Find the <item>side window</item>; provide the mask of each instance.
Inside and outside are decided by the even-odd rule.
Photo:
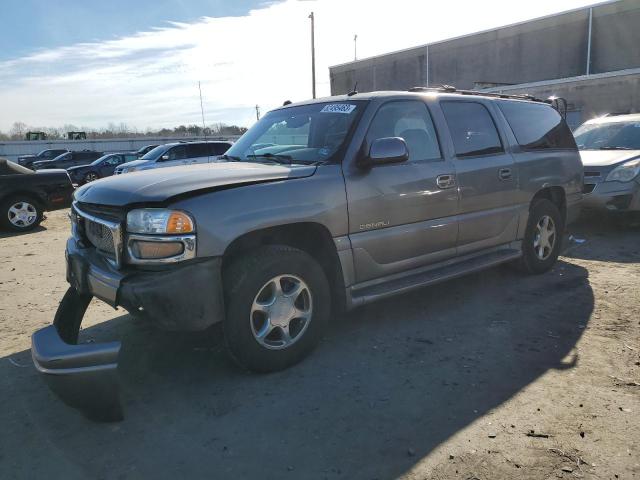
[[[498,105],[508,121],[519,144],[523,148],[529,150],[552,149],[575,149],[576,145],[571,131],[558,112],[552,107],[547,105],[516,101],[501,101]]]
[[[186,148],[184,145],[180,145],[172,148],[166,153],[169,157],[168,161],[175,160],[181,160],[186,158]]]
[[[441,106],[451,133],[456,155],[460,157],[476,156],[500,153],[503,149],[495,124],[489,112],[485,106],[476,102],[450,101],[442,101]]]
[[[121,158],[119,155],[115,155],[111,157],[105,162],[105,163],[112,166],[121,164],[122,162]]]
[[[187,158],[191,158],[206,157],[209,155],[208,150],[208,144],[204,143],[196,143],[194,144],[188,144],[186,147],[186,152]]]
[[[223,143],[211,143],[213,144],[209,144],[210,150],[210,155],[221,155],[225,153],[230,147],[227,144]]]
[[[409,161],[419,161],[440,159],[441,155],[435,128],[426,106],[422,101],[393,101],[385,104],[380,107],[370,125],[366,138],[366,142],[369,147],[375,139],[390,137],[400,137],[404,139],[409,151]]]

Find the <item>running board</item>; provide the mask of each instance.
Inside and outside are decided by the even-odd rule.
[[[351,289],[351,306],[353,307],[392,296],[459,277],[467,274],[485,269],[503,263],[517,259],[521,256],[521,249],[503,249],[475,257],[459,262],[438,267],[425,271],[394,279],[381,283],[364,287]]]

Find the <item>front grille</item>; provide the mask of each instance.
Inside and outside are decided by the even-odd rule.
[[[118,207],[88,203],[77,202],[77,207],[81,212],[85,212],[93,216],[103,219],[115,222],[120,222],[124,220],[126,216],[126,214],[124,210]]]
[[[584,174],[585,177],[600,177],[601,175],[601,173],[597,171],[585,171]]]
[[[98,250],[111,255],[115,255],[114,241],[112,231],[106,226],[88,219],[84,219],[84,231],[88,241]]]
[[[583,187],[582,193],[584,194],[588,194],[592,192],[594,190],[595,186],[595,184],[584,184]]]

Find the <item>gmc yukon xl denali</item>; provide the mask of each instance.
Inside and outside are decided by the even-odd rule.
[[[67,403],[98,419],[121,419],[116,373],[120,343],[77,343],[81,320],[92,297],[123,308],[168,330],[201,331],[221,321],[229,351],[240,364],[254,371],[267,372],[290,367],[308,354],[319,341],[332,313],[506,262],[516,263],[527,273],[547,272],[558,258],[564,226],[577,215],[583,181],[582,166],[573,136],[561,116],[547,103],[524,98],[418,88],[408,92],[358,93],[287,105],[268,113],[234,144],[219,163],[151,170],[108,178],[84,186],[76,192],[71,213],[72,233],[66,247],[68,289],[51,325],[34,333],[32,340],[33,361],[53,390]]]

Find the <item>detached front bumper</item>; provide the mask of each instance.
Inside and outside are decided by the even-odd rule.
[[[67,279],[71,285],[60,304],[53,325],[37,331],[32,335],[32,356],[36,368],[44,377],[49,387],[68,405],[81,411],[91,419],[102,421],[116,421],[124,418],[120,402],[117,371],[120,342],[77,344],[81,322],[89,303],[94,296],[115,307],[119,305],[138,315],[146,317],[162,328],[170,330],[202,330],[222,319],[224,311],[219,257],[191,262],[156,271],[119,271],[93,249],[83,248],[72,237],[67,244]]]

